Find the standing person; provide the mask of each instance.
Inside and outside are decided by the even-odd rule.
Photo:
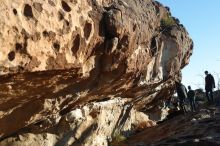
[[[188,86],[188,89],[187,96],[189,100],[191,108],[191,111],[194,112],[196,111],[195,100],[195,91],[191,89],[191,86]]]
[[[205,80],[205,84],[206,96],[209,103],[212,103],[210,102],[214,103],[213,94],[213,88],[215,88],[215,83],[214,78],[210,73],[209,75],[208,71],[205,71],[205,76],[206,74]]]
[[[164,105],[164,109],[169,108],[170,108],[171,102],[171,100],[172,96],[170,96],[166,99],[165,100]]]
[[[185,86],[181,83],[179,82],[175,82],[176,86],[176,91],[179,99],[180,111],[181,109],[184,113],[185,115],[186,111],[185,106],[184,107],[185,100],[187,97],[187,90]]]

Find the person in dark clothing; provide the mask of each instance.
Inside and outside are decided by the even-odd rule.
[[[188,86],[188,89],[187,96],[190,103],[191,109],[191,111],[196,111],[195,100],[195,91],[191,89],[191,86]]]
[[[180,110],[182,110],[185,114],[186,112],[186,110],[184,105],[185,101],[185,100],[187,97],[187,90],[185,86],[181,83],[179,82],[174,83],[176,84],[176,90],[179,100]]]
[[[165,100],[164,105],[165,103],[164,108],[165,109],[166,108],[170,108],[171,102],[171,100],[172,96],[170,96]]]
[[[214,78],[210,73],[209,75],[208,71],[205,71],[205,76],[206,74],[205,80],[205,84],[206,96],[209,103],[214,102],[213,95],[213,88],[215,88],[215,83]]]

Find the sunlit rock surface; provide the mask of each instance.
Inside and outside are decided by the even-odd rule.
[[[169,16],[170,12],[159,3],[149,0],[142,1],[122,0],[92,1],[86,0],[50,0],[46,1],[40,0],[9,0],[0,2],[1,15],[0,24],[0,111],[0,135],[2,144],[15,145],[107,145],[118,131],[128,134],[140,127],[150,127],[155,125],[155,121],[150,120],[149,116],[139,111],[155,111],[161,101],[173,93],[174,78],[180,77],[180,70],[189,63],[189,58],[192,53],[193,44],[184,27],[175,19]],[[167,16],[175,22],[164,23]],[[157,111],[157,115],[161,113]]]

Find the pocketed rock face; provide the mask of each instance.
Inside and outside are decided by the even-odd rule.
[[[184,27],[176,21],[172,24],[162,25],[161,22],[171,13],[159,3],[149,0],[141,1],[125,0],[91,0],[50,0],[46,1],[40,0],[9,0],[0,2],[1,13],[0,26],[0,84],[0,136],[3,141],[16,145],[20,142],[29,145],[25,139],[37,139],[36,146],[43,138],[46,145],[62,145],[69,140],[71,144],[97,145],[100,140],[106,146],[108,141],[107,137],[112,137],[116,131],[134,131],[132,116],[132,111],[144,116],[137,111],[144,109],[150,111],[159,104],[162,99],[173,93],[174,78],[178,77],[181,69],[189,62],[189,58],[192,53],[193,44]],[[64,120],[66,116],[78,110],[83,114],[81,124],[78,119],[69,121]],[[141,125],[149,126],[155,124],[145,124],[148,122],[153,123],[145,114]],[[105,108],[94,106],[98,102],[105,102]],[[111,102],[117,98],[120,103],[113,106]],[[106,121],[110,121],[110,126],[100,120],[104,116]],[[17,134],[19,138],[13,137],[9,138],[13,134]],[[93,144],[89,139],[96,139]],[[72,115],[78,117],[81,113]],[[63,123],[66,128],[62,129]],[[104,136],[95,137],[100,134]],[[83,109],[89,106],[88,110]]]

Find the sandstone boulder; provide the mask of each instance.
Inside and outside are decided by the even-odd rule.
[[[158,2],[147,0],[136,1],[132,0],[60,0],[50,0],[46,1],[40,0],[9,0],[0,2],[1,13],[0,26],[0,118],[0,136],[3,143],[18,145],[38,145],[42,142],[46,145],[69,145],[73,144],[90,145],[107,145],[116,131],[123,131],[128,133],[139,126],[132,117],[136,112],[143,121],[137,120],[141,123],[145,122],[146,127],[155,125],[154,121],[150,120],[148,116],[143,114],[140,110],[150,110],[157,106],[162,99],[172,94],[173,90],[174,79],[179,76],[182,68],[189,63],[189,58],[192,53],[193,43],[184,27],[176,20],[170,16],[170,12]],[[35,139],[34,143],[29,143],[27,139]]]

